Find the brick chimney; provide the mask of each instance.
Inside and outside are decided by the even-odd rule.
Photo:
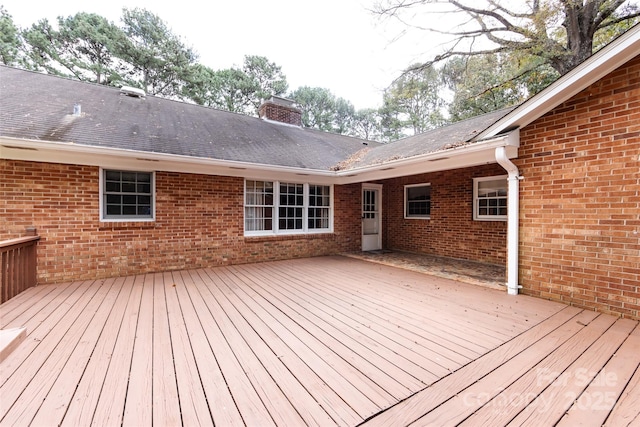
[[[294,106],[294,101],[284,98],[276,96],[272,96],[269,100],[265,101],[259,108],[259,117],[265,119],[284,123],[297,126],[301,126],[301,111]]]

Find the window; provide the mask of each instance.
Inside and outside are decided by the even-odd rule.
[[[274,192],[273,182],[253,181],[247,180],[245,184],[245,231],[255,231],[272,230],[273,218]]]
[[[279,228],[281,230],[302,230],[303,226],[304,194],[304,186],[301,184],[296,184],[280,183]]]
[[[431,184],[417,184],[415,185],[409,185],[405,186],[405,218],[422,218],[429,219],[430,217],[431,203]]]
[[[315,185],[309,185],[309,196],[308,219],[308,228],[311,230],[319,229],[320,230],[325,230],[329,229],[330,223],[329,219],[330,213],[330,203],[331,199],[329,186]]]
[[[153,220],[154,216],[154,174],[151,172],[144,172],[109,170],[102,170],[101,177],[101,220]]]
[[[474,178],[474,220],[507,220],[507,176],[493,176],[495,177]]]
[[[245,180],[245,235],[254,235],[285,234],[323,232],[330,232],[332,227],[331,190],[331,186],[297,183],[277,182],[250,180]]]

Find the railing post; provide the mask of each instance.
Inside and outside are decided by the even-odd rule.
[[[35,227],[29,227],[25,230],[28,236],[20,238],[0,242],[0,303],[4,302],[30,287],[36,286],[37,282],[37,243],[40,238]]]

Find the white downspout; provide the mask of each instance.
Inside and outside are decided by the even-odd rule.
[[[517,166],[508,159],[505,147],[497,147],[495,151],[496,160],[508,173],[508,190],[507,243],[507,284],[508,294],[517,296],[519,287],[518,280],[518,274],[519,262],[518,258],[519,248],[519,180],[521,179]]]

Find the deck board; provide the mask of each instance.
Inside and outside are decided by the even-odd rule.
[[[618,320],[563,371],[555,370],[559,367],[542,367],[537,373],[535,385],[544,389],[540,392],[531,388],[528,392],[519,391],[524,395],[528,395],[527,406],[509,423],[513,425],[523,425],[536,426],[542,424],[556,424],[565,414],[576,400],[594,380],[599,370],[611,359],[611,350],[615,351],[625,342],[636,323],[628,320]],[[606,415],[612,408],[615,399],[611,399],[611,407],[600,406],[606,402],[590,402],[591,409],[588,423],[599,425],[604,423]],[[587,392],[589,396],[597,396],[592,392]],[[577,425],[582,424],[572,422],[568,425]]]
[[[0,413],[6,413],[2,421],[12,425],[28,424],[34,416],[33,409],[37,410],[70,353],[77,343],[84,329],[91,319],[89,316],[79,316],[86,307],[93,309],[100,302],[98,298],[93,298],[102,287],[85,285],[82,292],[75,293],[76,297],[65,298],[65,302],[52,313],[53,324],[44,328],[37,328],[32,334],[28,334],[27,340],[2,362],[0,394]],[[36,402],[37,408],[33,408],[31,403],[25,399],[19,399],[23,394]],[[23,363],[18,363],[22,355],[27,355]]]
[[[119,284],[114,281],[109,281],[102,284],[92,301],[96,305],[95,314],[86,327],[81,329],[82,335],[79,341],[66,361],[66,363],[59,373],[49,392],[43,400],[42,404],[32,421],[33,425],[44,425],[51,423],[58,425],[62,420],[75,391],[74,385],[78,383],[84,373],[86,362],[92,354],[99,339],[102,328],[115,302],[116,292],[119,288]],[[85,315],[94,308],[88,304],[83,310]]]
[[[566,325],[561,334],[552,333],[547,337],[493,371],[480,382],[471,386],[445,403],[416,421],[412,426],[440,425],[456,425],[460,423],[473,413],[484,406],[488,405],[492,412],[497,414],[509,409],[509,401],[517,396],[512,394],[505,394],[507,401],[504,406],[498,398],[510,386],[520,379],[534,367],[544,361],[548,356],[564,346],[568,347],[581,345],[592,336],[591,331],[586,334],[587,330],[583,323],[590,325],[595,323],[596,331],[603,332],[613,320],[610,316],[598,316],[590,311],[579,314],[579,319],[574,323]],[[529,377],[522,381],[532,381]]]
[[[405,396],[408,391],[422,388],[425,384],[374,352],[360,341],[342,333],[332,325],[332,320],[317,314],[312,315],[299,304],[295,304],[295,298],[289,300],[283,295],[277,295],[275,289],[268,284],[260,283],[260,276],[256,275],[249,277],[240,272],[238,273],[255,285],[250,288],[246,287],[242,289],[245,295],[253,300],[263,310],[277,316],[279,311],[286,314],[292,322],[315,337],[339,356],[358,369],[365,375],[384,388],[388,393],[397,398]]]
[[[243,367],[231,343],[224,334],[226,329],[233,330],[225,313],[219,305],[215,297],[216,287],[210,278],[196,273],[191,275],[194,277],[195,290],[199,294],[192,296],[192,300],[201,318],[202,325],[206,325],[204,330],[221,370],[225,373],[226,384],[234,398],[235,402],[244,421],[248,425],[273,425],[274,423],[258,391],[255,387],[250,375]]]
[[[327,426],[337,424],[325,409],[326,405],[318,405],[309,389],[313,389],[318,383],[310,382],[306,388],[303,382],[294,375],[295,369],[288,368],[287,363],[284,359],[290,359],[295,356],[290,348],[284,348],[284,343],[270,326],[272,318],[268,312],[264,311],[248,297],[244,299],[233,291],[239,288],[233,285],[234,281],[228,276],[224,277],[224,286],[228,287],[223,291],[229,303],[233,304],[240,309],[243,317],[251,329],[244,329],[243,336],[251,345],[251,349],[261,361],[270,375],[274,378],[280,378],[278,384],[291,406],[297,410],[304,423],[310,425]],[[337,399],[332,403],[339,404],[344,404]],[[291,419],[296,424],[301,424],[299,420]],[[299,358],[297,365],[302,362]],[[277,407],[283,407],[280,403]]]
[[[364,424],[368,427],[408,425],[446,402],[464,392],[470,387],[484,380],[490,374],[532,347],[544,340],[555,337],[560,337],[566,332],[562,329],[569,322],[575,321],[576,317],[583,313],[578,309],[567,307],[544,321],[537,327],[528,330],[517,337],[440,380],[429,387],[401,402]]]
[[[624,341],[633,326],[625,323],[614,323],[608,315],[597,319],[590,324],[591,330],[585,328],[539,363],[533,366],[517,380],[500,392],[499,398],[487,404],[468,418],[461,424],[471,426],[486,423],[496,425],[505,425],[512,420],[513,425],[521,425],[526,416],[531,415],[530,421],[537,425],[555,425],[563,413],[561,400],[578,396],[575,389],[581,385],[583,381],[567,383],[568,381],[588,375],[589,370],[581,371],[597,364],[601,367],[608,359],[603,351],[607,345],[617,347]],[[600,321],[599,329],[593,329],[597,321]],[[561,396],[555,395],[558,390],[563,390]]]
[[[302,420],[299,414],[295,409],[288,397],[275,381],[265,365],[271,366],[274,362],[275,355],[265,350],[264,346],[248,344],[260,339],[244,317],[240,307],[236,306],[229,299],[225,287],[226,276],[217,270],[216,286],[214,290],[216,302],[212,308],[216,311],[223,311],[226,315],[221,322],[221,326],[226,339],[233,348],[239,362],[244,368],[254,388],[260,397],[274,423],[278,425],[302,425]],[[259,369],[248,369],[249,366],[255,366]]]
[[[123,416],[123,425],[133,425],[141,427],[151,426],[153,421],[152,409],[153,383],[153,331],[154,284],[152,275],[145,275],[142,279],[142,291],[136,326],[135,340],[133,349],[127,394]]]
[[[640,421],[640,329],[638,323],[525,296],[512,297],[498,291],[350,258],[324,257],[152,274],[31,288],[0,307],[0,325],[8,327],[30,326],[26,338],[0,365],[0,425],[90,425],[161,426],[168,425],[283,426],[393,426],[443,424],[555,424],[623,425]],[[579,406],[570,396],[594,396],[599,393],[614,396],[609,407],[596,413],[598,408]],[[551,401],[542,417],[538,411],[543,403]],[[615,375],[617,381],[606,383],[607,375]],[[581,383],[564,380],[580,377]],[[529,400],[515,400],[525,394]]]
[[[629,337],[615,352],[601,370],[596,371],[596,367],[582,375],[579,382],[584,383],[589,379],[588,386],[581,393],[570,391],[570,397],[574,398],[571,406],[560,421],[559,425],[566,426],[592,424],[606,424],[612,426],[632,425],[633,423],[640,424],[640,329],[636,322],[628,322],[630,327],[635,326]],[[595,378],[585,378],[590,372],[597,372]]]
[[[208,381],[208,378],[202,378],[198,369],[189,332],[187,328],[187,319],[196,316],[195,312],[191,309],[189,299],[180,301],[178,297],[178,289],[183,289],[187,286],[179,272],[165,273],[165,293],[167,301],[167,307],[169,314],[169,325],[171,336],[172,349],[182,421],[183,425],[210,425],[213,420],[202,385],[203,381]]]
[[[369,316],[357,307],[357,302],[348,302],[343,298],[338,298],[316,285],[302,286],[299,279],[292,283],[290,292],[294,292],[306,296],[306,303],[314,306],[352,328],[403,355],[414,363],[425,368],[431,375],[427,383],[436,378],[449,372],[451,365],[448,360],[419,343],[420,338],[407,333],[403,328],[394,327],[383,322],[376,316]],[[283,275],[280,280],[287,280]]]
[[[344,291],[342,287],[329,284],[322,287],[322,292],[315,292],[322,300],[329,301],[340,311],[347,311],[354,314],[354,320],[363,323],[367,323],[379,330],[392,330],[393,335],[399,335],[407,340],[419,345],[424,349],[421,353],[441,360],[444,369],[448,369],[470,361],[470,357],[475,354],[449,343],[454,349],[450,348],[442,343],[434,333],[434,329],[427,329],[425,324],[418,326],[413,323],[413,317],[406,313],[391,313],[386,307],[395,304],[398,298],[387,297],[383,304],[379,301],[369,303],[350,292]],[[305,290],[316,290],[320,284],[312,277],[307,277],[304,282],[309,285]],[[399,332],[396,327],[399,323],[405,325]],[[338,280],[329,274],[330,281]],[[357,297],[357,303],[352,303]]]

